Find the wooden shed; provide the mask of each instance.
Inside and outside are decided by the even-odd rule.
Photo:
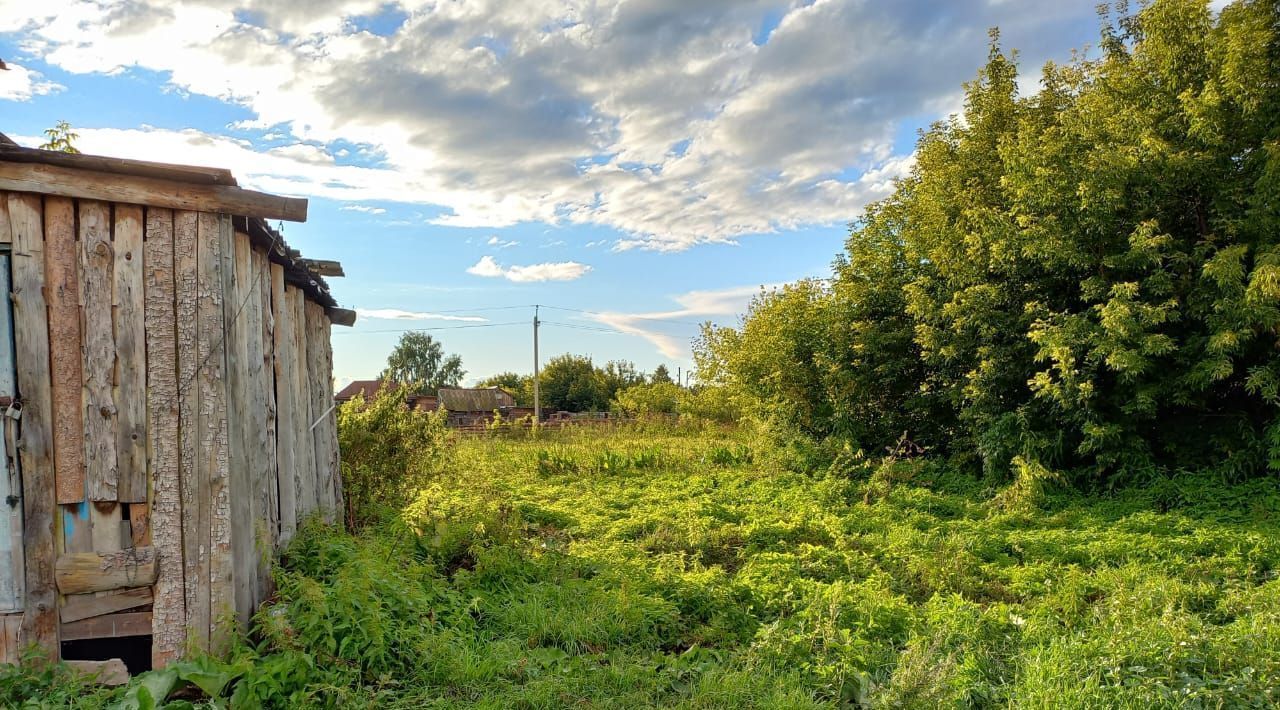
[[[270,592],[268,559],[312,512],[333,520],[342,503],[329,335],[331,323],[351,325],[355,314],[338,308],[321,273],[342,275],[334,263],[302,260],[264,220],[305,221],[308,202],[244,190],[226,170],[22,149],[0,135],[0,290],[11,295],[0,307],[0,463],[0,491],[0,660],[13,661],[27,644],[39,644],[54,658],[91,660],[133,656],[130,669],[164,664],[197,647],[218,650]]]

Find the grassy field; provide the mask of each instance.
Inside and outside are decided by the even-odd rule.
[[[279,571],[280,603],[260,614],[254,642],[244,641],[229,662],[203,661],[172,671],[241,706],[573,708],[1038,707],[1275,707],[1280,677],[1280,498],[1273,480],[1234,486],[1190,475],[1099,498],[1043,489],[999,493],[920,459],[880,465],[847,458],[827,471],[797,473],[780,466],[781,454],[736,434],[583,430],[541,438],[467,438],[450,448],[448,465],[397,523],[354,537],[313,526],[293,546]],[[35,693],[85,707],[138,699],[137,688],[87,695],[65,676],[10,673],[0,678],[0,701]]]

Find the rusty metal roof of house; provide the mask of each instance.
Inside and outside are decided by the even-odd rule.
[[[489,412],[496,408],[514,406],[516,400],[512,394],[498,387],[488,388],[442,388],[437,391],[440,404],[444,409],[456,412]]]
[[[381,390],[383,385],[383,381],[374,379],[375,380],[356,380],[351,382],[341,390],[335,394],[334,399],[340,402],[345,402],[360,394],[367,401],[376,397]],[[398,388],[398,385],[391,383],[391,387]]]
[[[65,196],[126,202],[130,199],[113,194],[112,178],[128,178],[136,183],[141,193],[162,194],[175,192],[163,186],[178,183],[189,186],[192,195],[184,198],[169,195],[155,205],[232,214],[235,228],[248,234],[255,246],[267,252],[271,261],[282,266],[286,282],[306,292],[311,299],[327,308],[334,324],[353,325],[356,313],[339,308],[326,281],[313,265],[334,263],[304,259],[284,241],[283,236],[266,222],[267,218],[306,221],[307,199],[269,195],[240,188],[231,172],[225,169],[69,153],[22,147],[0,132],[0,189],[43,192]],[[89,179],[72,180],[77,173]],[[37,166],[24,171],[22,165]]]

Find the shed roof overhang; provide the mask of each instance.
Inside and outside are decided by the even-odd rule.
[[[66,197],[120,202],[233,215],[235,228],[248,234],[254,245],[267,252],[269,259],[283,267],[286,282],[305,291],[310,298],[326,308],[334,325],[353,325],[356,313],[338,307],[322,274],[343,275],[338,262],[303,259],[297,251],[290,249],[280,233],[268,225],[266,219],[306,222],[308,203],[307,199],[277,196],[240,188],[231,172],[224,169],[68,153],[21,147],[0,132],[0,190],[43,193]]]

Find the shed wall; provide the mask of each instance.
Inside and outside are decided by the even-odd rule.
[[[0,618],[0,661],[14,660],[13,651],[34,641],[56,654],[59,639],[152,634],[156,667],[180,656],[189,646],[221,648],[233,621],[244,623],[271,590],[267,558],[291,537],[303,517],[318,509],[331,522],[342,505],[326,309],[307,300],[225,215],[0,191],[0,243],[12,242],[17,387],[23,404],[20,455],[23,506],[24,610],[21,623]]]

